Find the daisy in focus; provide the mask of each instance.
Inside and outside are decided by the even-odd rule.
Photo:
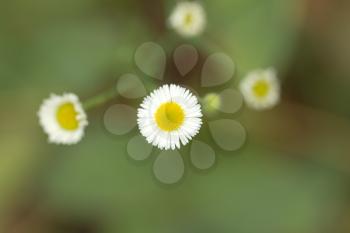
[[[175,85],[164,85],[157,89],[144,99],[138,110],[137,117],[138,126],[141,133],[146,139],[150,143],[160,149],[165,150],[180,148],[181,145],[186,145],[200,130],[202,123],[201,119],[202,115],[201,108],[196,97],[188,90],[182,87]]]
[[[52,94],[48,99],[44,100],[38,112],[39,122],[44,131],[48,135],[48,139],[50,143],[70,145],[75,144],[81,140],[84,135],[84,129],[88,124],[87,117],[79,100],[77,96],[74,94],[67,93],[60,96]]]
[[[276,71],[272,68],[264,70],[256,70],[251,72],[241,81],[240,86],[240,90],[244,98],[246,103],[248,106],[257,110],[269,109],[277,105],[280,99],[280,84],[276,74]]]
[[[204,31],[206,24],[206,15],[202,5],[197,2],[179,2],[171,14],[169,21],[170,26],[180,35],[186,37],[191,37],[196,36],[200,34]]]

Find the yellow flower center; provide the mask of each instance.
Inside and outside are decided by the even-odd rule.
[[[192,13],[189,12],[185,15],[184,20],[184,25],[187,27],[191,26],[193,22],[194,18]]]
[[[270,89],[270,85],[269,85],[268,81],[264,80],[259,80],[253,85],[252,89],[255,96],[259,98],[263,98],[266,97]]]
[[[180,128],[184,121],[185,117],[184,111],[180,105],[174,102],[168,102],[159,106],[159,107],[155,113],[154,117],[157,124],[159,128],[163,130],[168,132],[176,130]]]
[[[59,107],[56,114],[56,117],[59,124],[63,129],[72,131],[77,129],[79,125],[79,123],[77,119],[77,113],[72,103],[65,103],[60,106]]]

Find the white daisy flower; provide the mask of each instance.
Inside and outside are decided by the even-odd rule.
[[[203,32],[206,25],[206,14],[201,4],[197,2],[179,2],[171,14],[169,21],[170,26],[181,35],[185,37],[192,37],[200,34]]]
[[[158,148],[167,150],[170,149],[180,148],[180,144],[185,145],[199,132],[202,123],[201,116],[202,118],[201,108],[196,97],[188,90],[179,86],[171,84],[173,85],[164,85],[154,91],[144,99],[138,110],[138,126],[141,133],[146,139],[150,143]]]
[[[67,93],[60,96],[52,94],[48,99],[44,100],[38,112],[39,122],[44,131],[48,136],[49,142],[59,144],[65,144],[67,145],[74,144],[80,141],[84,135],[84,129],[88,124],[86,115],[80,102],[79,101],[78,97],[74,94]]]
[[[240,90],[248,106],[257,110],[269,109],[277,105],[280,99],[280,84],[278,79],[276,73],[275,69],[271,68],[264,70],[258,70],[250,72],[240,83]]]

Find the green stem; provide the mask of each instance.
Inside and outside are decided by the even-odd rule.
[[[83,107],[85,111],[88,111],[105,103],[113,99],[118,96],[118,95],[117,91],[113,88],[96,96],[90,98],[83,102]]]

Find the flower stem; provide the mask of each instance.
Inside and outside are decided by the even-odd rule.
[[[118,96],[118,94],[114,87],[112,89],[90,98],[83,102],[83,107],[85,111],[88,111],[105,103],[113,99]]]

